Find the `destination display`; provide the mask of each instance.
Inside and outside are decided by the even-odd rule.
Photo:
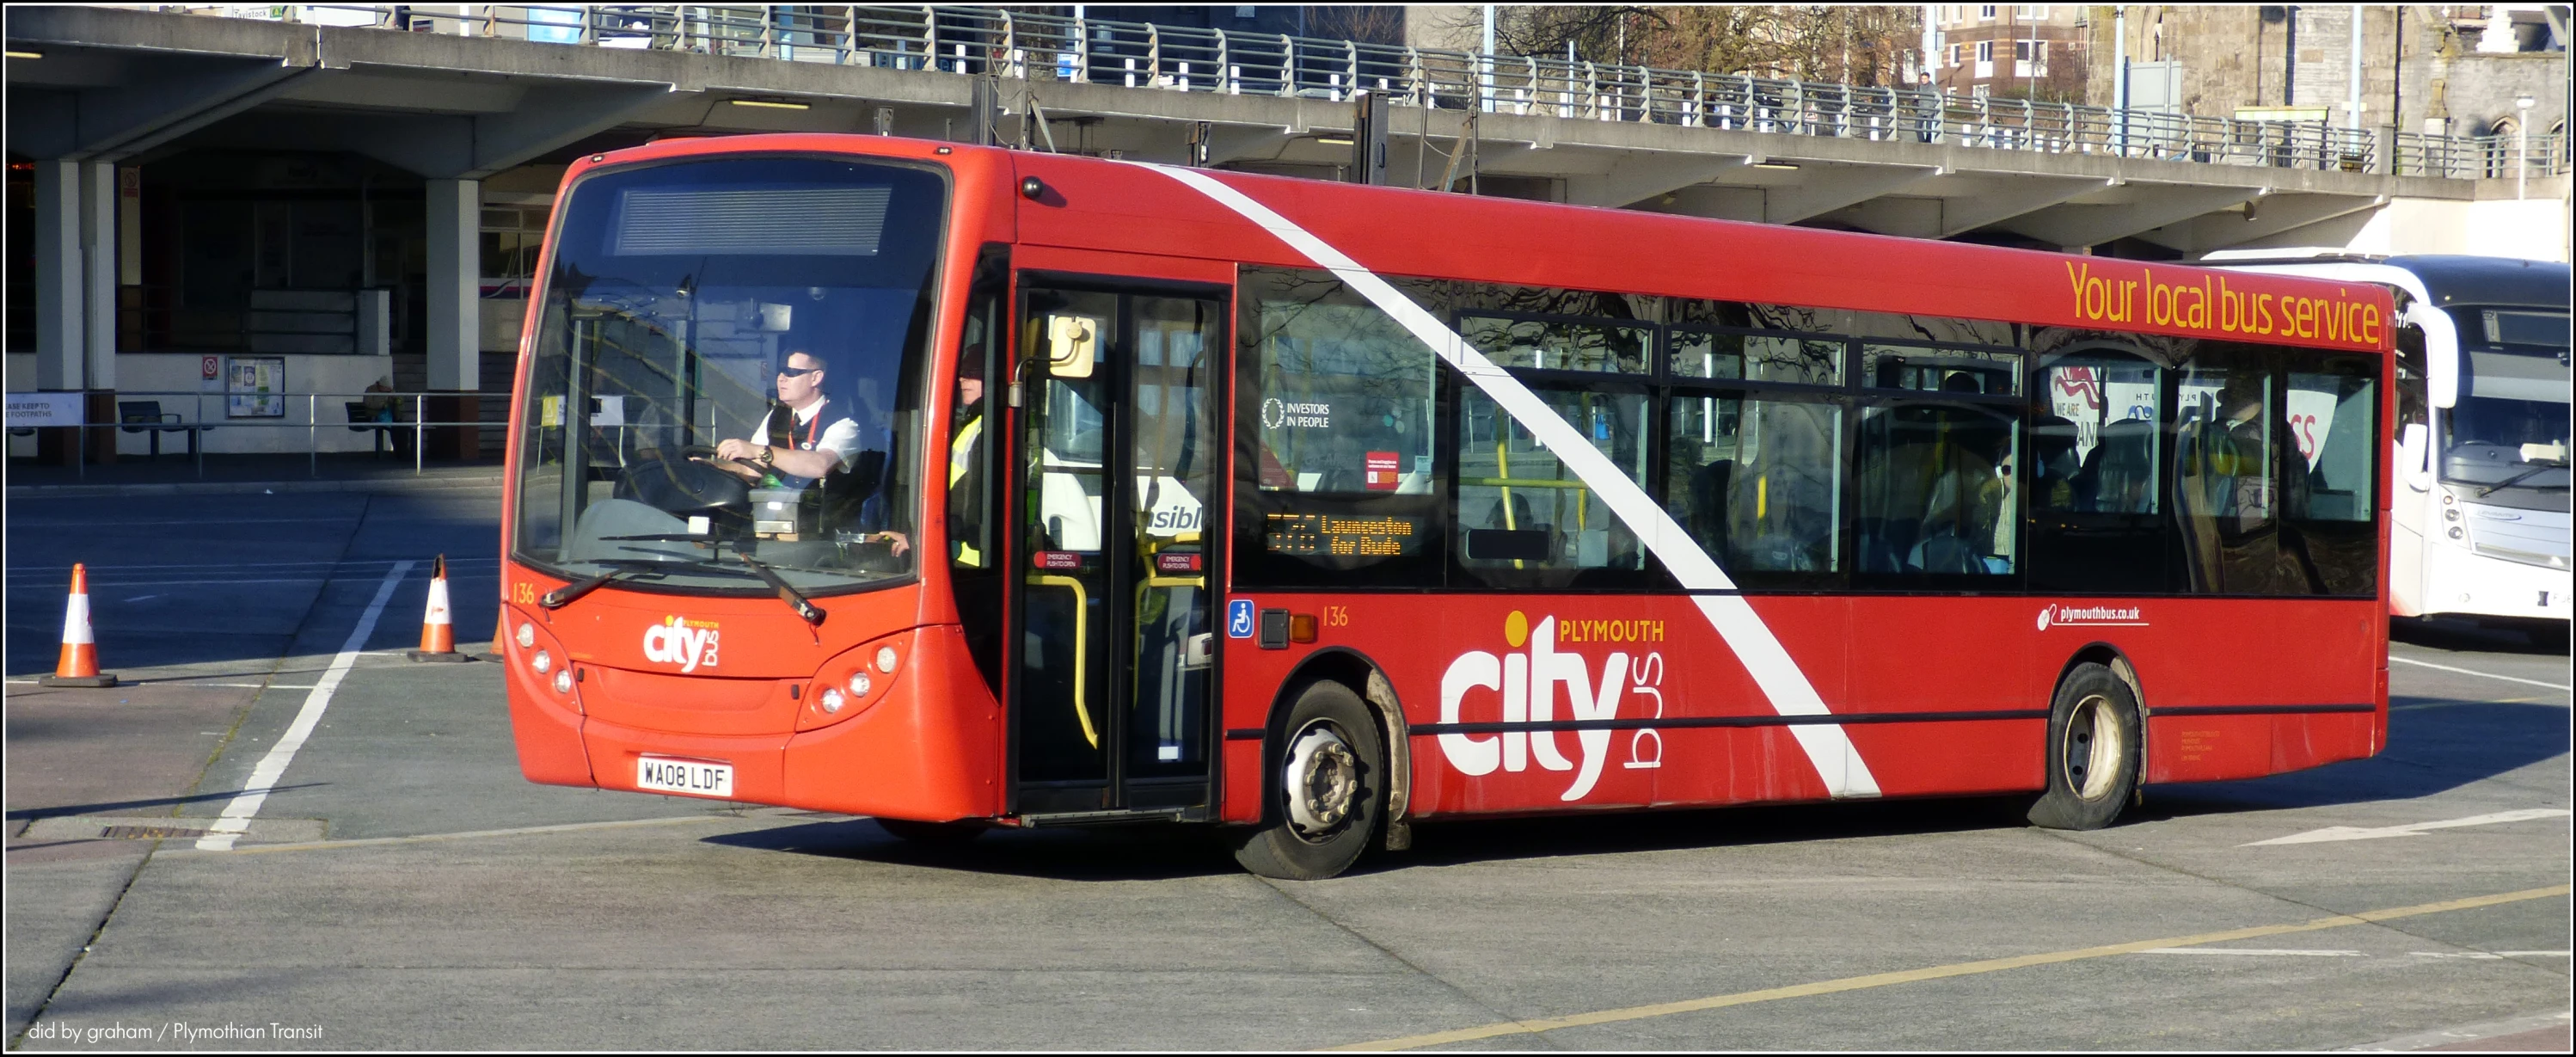
[[[1421,531],[1421,519],[1382,516],[1354,517],[1306,513],[1271,513],[1267,515],[1264,536],[1267,549],[1274,553],[1303,556],[1363,557],[1397,556],[1413,552]]]

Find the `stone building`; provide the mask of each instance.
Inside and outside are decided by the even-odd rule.
[[[2119,97],[2120,59],[2125,51],[2132,105],[2204,116],[2240,116],[2325,121],[2329,124],[2477,136],[2510,133],[2519,117],[2518,97],[2530,95],[2532,133],[2563,132],[2568,105],[2567,5],[2348,6],[2344,5],[2133,5],[2085,9],[2086,32],[2091,40],[2088,95],[2099,105]],[[2359,92],[2355,93],[2355,17],[2359,17]],[[2124,32],[2125,50],[2115,45],[2115,34]]]

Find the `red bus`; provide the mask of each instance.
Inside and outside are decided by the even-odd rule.
[[[1330,877],[1371,846],[1401,850],[1424,818],[1858,798],[2028,794],[2037,825],[2106,826],[2147,784],[2248,778],[2374,754],[2386,741],[2385,547],[2390,296],[2357,284],[858,136],[768,135],[671,141],[584,159],[566,173],[522,346],[510,455],[501,636],[522,769],[541,783],[702,796],[875,817],[905,839],[960,839],[984,828],[1154,820],[1228,826],[1246,868],[1274,877]],[[2295,443],[2293,413],[2333,424]]]

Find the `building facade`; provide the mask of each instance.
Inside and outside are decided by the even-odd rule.
[[[1943,5],[1927,5],[1929,62],[1928,82],[1941,90],[1962,96],[2020,98],[2050,102],[2102,104],[2101,98],[2088,98],[2086,73],[2091,42],[2085,27],[2086,9],[2079,5]]]
[[[2530,134],[2563,133],[2568,106],[2568,5],[2349,6],[2345,5],[2136,5],[2090,9],[2090,95],[2099,103],[2120,95],[2123,57],[2132,105],[2200,116],[2271,116],[2291,120],[2321,120],[2331,125],[2474,136],[2509,135],[2527,124]],[[2519,100],[2530,97],[2527,119]]]

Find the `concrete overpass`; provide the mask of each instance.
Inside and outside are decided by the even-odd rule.
[[[36,169],[36,385],[48,389],[113,390],[117,256],[116,170],[192,151],[347,152],[421,178],[428,235],[426,387],[462,393],[486,387],[476,354],[491,306],[478,287],[477,218],[495,180],[546,189],[550,161],[663,136],[801,130],[965,139],[976,134],[979,81],[993,103],[988,135],[1033,147],[1323,178],[1347,175],[1357,87],[1388,98],[1386,181],[1578,204],[2167,258],[2249,246],[2322,245],[2395,251],[2481,252],[2480,224],[2565,256],[2566,144],[2545,138],[2521,158],[2487,142],[2399,133],[2254,123],[1337,42],[1170,30],[972,9],[675,7],[566,10],[469,5],[290,7],[299,22],[99,7],[20,7],[7,10],[7,151]]]

